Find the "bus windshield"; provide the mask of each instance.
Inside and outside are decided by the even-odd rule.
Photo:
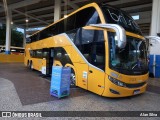
[[[114,32],[108,32],[109,39],[110,55],[110,67],[115,70],[121,73],[128,74],[142,74],[147,73],[148,69],[147,62],[147,55],[146,46],[144,40],[143,40],[129,36],[127,36],[127,43],[125,47],[121,49],[117,47],[116,42],[117,41],[116,36]]]
[[[102,9],[103,12],[107,23],[111,23],[120,25],[121,26],[127,31],[132,32],[137,34],[142,35],[141,31],[139,27],[135,21],[133,20],[131,16],[130,16],[125,12],[121,10],[108,6],[103,6]]]

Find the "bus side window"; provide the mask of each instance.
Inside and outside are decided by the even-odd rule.
[[[54,49],[51,49],[51,56],[53,59],[54,55]]]
[[[72,64],[72,63],[68,54],[65,50],[64,48],[55,48],[54,51],[54,59],[60,61],[64,67],[66,65],[64,64],[70,63],[68,64]]]
[[[87,30],[80,28],[77,30],[76,36],[74,42],[77,47],[79,50],[84,56],[88,62],[91,62],[91,49],[94,36],[94,30]]]
[[[48,50],[49,49],[43,49],[42,52],[42,58],[48,58],[48,54],[49,56],[48,52],[49,53]]]
[[[34,35],[30,37],[32,43],[33,42],[34,42],[38,40],[39,35],[37,34]]]
[[[30,52],[30,56],[33,57],[34,57],[34,51],[32,50],[28,51]]]
[[[93,45],[92,49],[93,48],[92,52],[93,50],[92,56],[93,54],[92,63],[92,64],[99,68],[103,70],[105,70],[105,43],[103,42],[98,42],[94,45]]]
[[[74,44],[75,42],[75,41],[77,29],[76,29],[66,32],[68,36]]]
[[[105,44],[104,40],[103,31],[91,30],[86,30],[81,28],[79,29],[78,29],[75,39],[75,44],[79,50],[81,52],[88,62],[99,68],[103,70],[105,69]]]

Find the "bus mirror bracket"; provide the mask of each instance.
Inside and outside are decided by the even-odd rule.
[[[120,48],[124,48],[126,45],[126,33],[124,29],[124,28],[119,25],[115,24],[90,24],[90,26],[102,28],[113,29],[116,33],[118,41],[117,46]]]

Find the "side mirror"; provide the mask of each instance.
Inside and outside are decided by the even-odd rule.
[[[124,28],[119,25],[115,24],[90,24],[90,26],[102,28],[105,28],[114,30],[116,33],[116,34],[118,41],[117,46],[120,48],[124,48],[126,45],[126,34]]]

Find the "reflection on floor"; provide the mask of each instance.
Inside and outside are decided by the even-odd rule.
[[[32,71],[25,67],[23,66],[25,65],[17,63],[15,64],[0,64],[0,77],[3,78],[10,80],[13,83],[19,97],[22,104],[23,105],[28,105],[32,104],[45,102],[58,100],[57,98],[50,96],[49,92],[50,84],[49,80],[40,76],[40,72],[34,71]],[[158,94],[160,94],[160,79],[150,79],[149,82],[149,84],[147,88],[147,91]],[[71,88],[71,92],[69,97],[67,98],[71,98],[88,95],[94,94],[90,92],[79,88]]]
[[[19,97],[22,104],[23,105],[33,104],[38,103],[45,102],[49,101],[58,100],[58,98],[53,97],[49,95],[50,84],[49,80],[40,76],[40,72],[34,71],[32,71],[25,67],[24,66],[23,64],[0,64],[0,77],[10,80],[14,85],[18,94]],[[87,94],[87,91],[84,90],[79,88],[71,88],[70,96],[68,97],[75,97],[85,95]]]

